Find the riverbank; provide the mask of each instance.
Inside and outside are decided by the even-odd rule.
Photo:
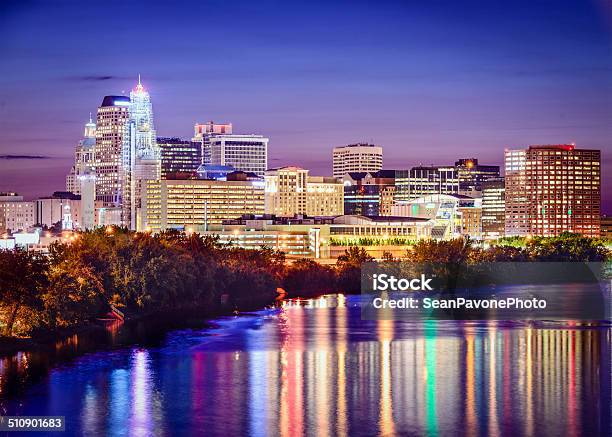
[[[130,315],[123,320],[115,319],[97,319],[67,328],[37,332],[35,336],[27,338],[7,337],[0,337],[0,358],[10,357],[20,352],[26,352],[34,350],[44,350],[68,339],[73,336],[93,334],[108,330],[109,326],[118,325],[134,325],[140,323],[149,323],[153,322],[167,332],[177,329],[182,329],[191,327],[202,328],[206,327],[208,322],[212,319],[233,314],[234,310],[228,307],[221,310],[211,311],[201,308],[192,308],[176,311],[152,312],[146,314]]]
[[[166,230],[160,234],[138,233],[114,226],[76,234],[68,242],[54,245],[47,256],[20,250],[0,251],[0,325],[6,338],[0,339],[0,354],[7,354],[42,343],[51,342],[87,328],[97,317],[108,312],[110,304],[133,317],[166,316],[183,318],[186,313],[194,311],[198,317],[216,317],[228,310],[251,311],[273,304],[278,297],[278,289],[285,289],[287,298],[312,297],[325,293],[360,293],[361,265],[374,260],[361,248],[349,247],[344,255],[339,256],[334,267],[324,266],[311,259],[302,259],[286,266],[284,253],[269,249],[247,250],[220,244],[217,238]],[[414,263],[449,263],[453,265],[501,261],[599,261],[607,259],[609,254],[598,241],[570,234],[554,238],[530,240],[525,249],[497,246],[484,249],[473,246],[469,240],[458,239],[447,241],[423,240],[412,246],[401,260]]]

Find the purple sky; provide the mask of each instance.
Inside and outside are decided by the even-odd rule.
[[[13,6],[0,4],[0,154],[45,154],[56,159],[0,161],[0,190],[15,189],[30,197],[62,189],[72,154],[90,112],[95,112],[104,95],[130,91],[139,73],[152,96],[158,135],[191,137],[194,123],[208,120],[231,121],[238,133],[259,133],[270,137],[270,166],[295,163],[322,175],[331,173],[331,147],[361,141],[372,141],[384,147],[385,168],[404,168],[418,163],[448,164],[461,157],[478,157],[482,163],[501,164],[505,147],[574,142],[579,146],[603,150],[604,211],[612,212],[612,194],[609,189],[612,160],[612,16],[609,0],[519,0],[508,2],[489,0],[425,0],[398,2],[276,2],[200,1],[175,3],[161,2],[51,2],[23,1]]]

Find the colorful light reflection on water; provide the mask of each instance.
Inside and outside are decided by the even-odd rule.
[[[89,354],[50,370],[49,375],[16,397],[3,400],[4,414],[66,415],[69,432],[76,435],[218,435],[287,436],[310,435],[326,436],[363,435],[544,435],[604,435],[610,432],[611,400],[611,327],[581,329],[560,325],[544,328],[515,323],[426,321],[415,322],[381,321],[362,321],[358,304],[359,297],[330,296],[320,299],[288,302],[281,309],[264,311],[245,316],[220,319],[215,329],[174,331],[157,347],[131,347]],[[5,367],[20,366],[27,373],[28,353],[2,362],[0,387],[20,372],[5,373]],[[79,340],[75,338],[60,347],[70,347]]]

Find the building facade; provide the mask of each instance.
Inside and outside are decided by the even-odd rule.
[[[49,227],[59,224],[62,230],[80,229],[82,225],[81,220],[81,196],[68,192],[55,192],[52,196],[38,199],[35,202],[36,220],[36,224]]]
[[[11,232],[25,231],[36,224],[35,202],[28,201],[24,201],[24,198],[16,193],[0,193],[0,231],[4,233]]]
[[[338,147],[333,148],[333,177],[341,178],[350,172],[375,172],[381,170],[383,166],[383,154],[382,147],[365,143],[361,143]]]
[[[472,197],[482,197],[482,186],[483,182],[489,179],[500,178],[500,167],[495,165],[480,165],[477,158],[468,158],[464,159],[460,159],[454,163],[457,175],[459,187],[459,194],[466,195]]]
[[[611,241],[612,241],[612,216],[607,215],[603,215],[600,220],[601,226],[600,234],[601,238]]]
[[[480,239],[482,235],[481,219],[482,215],[482,199],[461,195],[434,194],[404,202],[396,202],[392,208],[392,215],[398,217],[406,217],[430,220],[432,225],[431,237],[437,239],[446,239],[467,236],[476,239]]]
[[[69,173],[66,177],[66,191],[76,194],[81,194],[81,189],[80,176],[92,173],[92,169],[95,161],[95,155],[96,125],[91,118],[85,126],[84,135],[77,145],[75,151],[75,159]]]
[[[264,245],[286,253],[288,257],[306,257],[326,259],[334,259],[345,253],[346,249],[353,246],[362,247],[377,259],[383,258],[385,251],[400,255],[405,252],[407,243],[430,237],[431,221],[427,219],[392,217],[369,218],[362,216],[312,217],[278,217],[267,215],[265,216],[245,216],[236,220],[225,221],[222,225],[212,226],[207,234],[219,236],[221,242],[248,249],[259,248]]]
[[[542,146],[530,146],[527,150],[505,150],[505,176],[506,180],[505,197],[505,233],[509,236],[555,236],[565,232],[572,232],[596,238],[600,233],[601,193],[601,172],[600,168],[601,154],[600,150],[578,149],[573,145],[544,145]]]
[[[211,149],[210,138],[216,135],[224,135],[233,133],[232,123],[216,123],[212,121],[207,121],[209,122],[195,124],[194,129],[194,136],[192,141],[199,145],[201,150],[200,154],[201,158],[201,165],[211,165]]]
[[[267,171],[265,177],[265,213],[281,217],[292,217],[296,215],[325,216],[343,215],[344,207],[343,199],[344,193],[343,184],[339,179],[330,177],[319,177],[309,176],[308,170],[293,166],[289,166]]]
[[[130,99],[128,129],[128,134],[124,139],[122,154],[123,165],[122,180],[122,186],[123,190],[121,202],[122,208],[122,221],[129,229],[140,230],[146,228],[146,200],[144,193],[146,181],[161,179],[161,150],[157,145],[152,106],[150,96],[142,84],[139,77],[138,84],[130,93]]]
[[[202,161],[201,154],[201,145],[196,142],[192,141],[183,140],[179,138],[157,138],[157,143],[160,149],[161,157],[161,179],[167,179],[169,174],[178,173],[192,173],[196,172]]]
[[[391,215],[391,209],[394,201],[395,193],[395,170],[380,170],[376,172],[354,172],[348,173],[343,177],[344,185],[344,214],[349,215],[362,215],[371,217],[378,216],[387,216]]]
[[[395,190],[396,201],[406,201],[420,198],[426,196],[437,194],[441,194],[454,195],[459,194],[459,179],[457,169],[452,166],[417,166],[407,170],[400,170],[396,171]]]
[[[504,178],[496,178],[487,180],[482,182],[482,228],[483,238],[488,239],[496,239],[505,236],[505,182]]]
[[[121,206],[123,173],[124,164],[122,157],[123,148],[128,134],[129,111],[130,101],[129,97],[123,96],[106,96],[97,111],[94,153],[94,164],[92,168],[96,176],[96,197],[108,207],[117,207]]]
[[[227,181],[213,180],[187,179],[163,180],[149,180],[146,185],[147,209],[147,228],[155,232],[168,229],[180,229],[188,231],[206,231],[209,226],[221,224],[223,220],[239,218],[244,214],[264,214],[264,184],[262,179],[240,172],[228,175]]]
[[[251,172],[263,177],[267,168],[268,156],[268,139],[260,135],[214,135],[209,138],[211,154],[211,165],[231,166],[239,171]]]

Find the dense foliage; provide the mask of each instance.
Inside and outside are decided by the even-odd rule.
[[[121,228],[115,227],[76,234],[71,242],[52,244],[48,257],[22,250],[0,251],[0,303],[2,334],[6,336],[31,334],[39,329],[48,330],[69,327],[105,315],[112,305],[129,315],[133,315],[200,310],[202,314],[214,314],[221,310],[258,308],[274,302],[277,286],[284,272],[284,254],[267,249],[254,251],[220,246],[215,238],[170,231],[155,235],[131,232]]]
[[[69,243],[52,244],[49,257],[21,250],[0,251],[0,327],[2,336],[20,336],[74,326],[106,314],[112,305],[129,315],[198,311],[204,315],[216,314],[220,311],[258,308],[271,304],[278,297],[277,288],[283,287],[289,296],[311,296],[327,292],[359,292],[361,264],[374,260],[363,247],[349,247],[333,266],[325,266],[313,260],[303,259],[286,264],[284,254],[269,249],[249,250],[220,245],[216,238],[168,230],[156,235],[132,232],[116,227],[75,234]],[[442,264],[451,270],[462,264],[495,261],[604,261],[610,254],[600,241],[571,234],[564,234],[555,238],[533,238],[520,245],[503,241],[487,248],[479,247],[464,239],[446,241],[424,240],[408,246],[404,257],[396,259],[386,252],[384,260]]]

